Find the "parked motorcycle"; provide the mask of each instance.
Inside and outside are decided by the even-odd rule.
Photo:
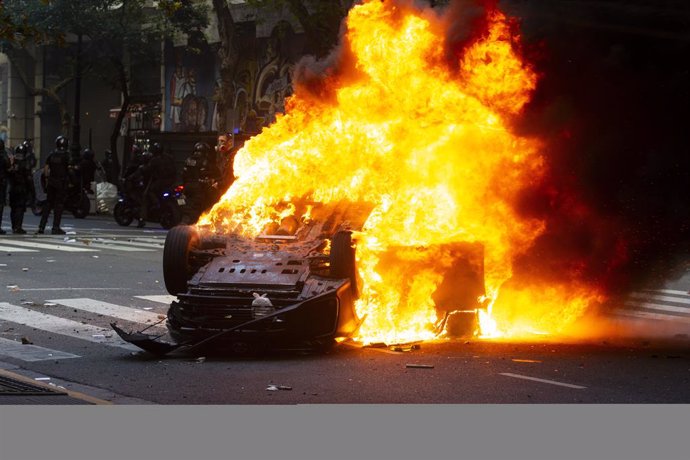
[[[184,186],[180,185],[172,189],[164,192],[158,197],[158,202],[149,206],[147,220],[151,222],[157,222],[165,229],[169,229],[179,224],[182,216],[181,207],[186,204],[184,193]],[[139,217],[141,204],[139,200],[123,192],[120,192],[118,201],[115,206],[113,212],[115,221],[122,226],[129,226],[138,215]]]

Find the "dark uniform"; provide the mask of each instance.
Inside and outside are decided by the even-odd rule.
[[[113,184],[118,185],[118,175],[119,171],[117,169],[113,155],[113,154],[110,150],[106,150],[104,158],[102,165],[105,172],[107,182]]]
[[[11,166],[9,170],[9,202],[11,209],[10,217],[11,215],[12,230],[14,234],[27,234],[23,227],[23,220],[27,204],[31,196],[32,185],[33,181],[30,167],[31,161],[27,154],[27,149],[25,143],[16,147],[14,154],[11,158]]]
[[[5,145],[4,141],[0,138],[0,235],[7,234],[1,227],[4,208],[7,192],[7,179],[9,171],[10,165],[10,160],[8,155],[5,149]]]
[[[43,208],[43,210],[37,233],[43,234],[51,211],[54,210],[52,234],[66,234],[60,227],[61,219],[64,207],[69,178],[69,162],[70,160],[68,148],[69,144],[67,138],[60,136],[56,139],[56,149],[50,153],[46,159],[45,167],[47,203]]]
[[[150,157],[142,152],[136,144],[132,150],[132,156],[123,175],[123,187],[125,195],[137,204],[140,210],[143,205],[143,201],[145,189],[148,182],[148,178],[145,174],[145,167]]]
[[[183,210],[182,224],[192,224],[196,222],[201,214],[203,212],[212,206],[218,198],[218,188],[219,172],[216,163],[212,157],[210,147],[205,143],[197,143],[191,156],[186,159],[183,174],[184,191],[187,202]]]
[[[82,184],[83,187],[88,193],[93,194],[94,192],[91,188],[91,184],[95,179],[95,175],[98,165],[95,160],[95,156],[92,150],[88,149],[84,149],[80,163],[79,169],[81,174]]]
[[[160,144],[154,143],[150,148],[150,152],[151,156],[149,161],[141,167],[142,176],[145,178],[146,182],[138,226],[143,227],[147,218],[150,206],[157,206],[160,198],[166,189],[170,189],[173,185],[176,177],[176,172],[173,158],[168,154],[164,152]]]
[[[22,144],[25,146],[26,150],[25,158],[30,172],[32,173],[36,167],[38,162],[33,148],[33,145],[30,139],[25,139]],[[36,201],[36,193],[35,186],[32,180],[29,189],[29,205],[34,206]]]

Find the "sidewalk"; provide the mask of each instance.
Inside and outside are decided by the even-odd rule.
[[[0,405],[109,405],[113,403],[99,399],[80,393],[45,384],[6,370],[0,369]]]

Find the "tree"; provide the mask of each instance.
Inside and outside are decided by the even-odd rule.
[[[42,95],[55,100],[59,108],[63,133],[69,134],[71,117],[68,112],[66,103],[60,96],[61,89],[80,78],[82,74],[92,73],[122,93],[122,103],[111,134],[111,151],[116,152],[120,129],[130,103],[130,69],[143,62],[150,62],[160,56],[160,43],[177,32],[192,34],[201,30],[207,26],[208,20],[205,2],[192,0],[160,0],[157,8],[150,6],[151,1],[143,0],[5,0],[0,11],[3,20],[8,19],[7,25],[1,29],[4,50],[12,62],[18,64],[19,57],[32,58],[26,51],[27,44],[63,47],[67,45],[67,38],[76,36],[78,44],[74,58],[68,61],[63,71],[64,79],[48,88],[37,88],[29,81],[27,73],[18,65],[14,66],[31,95]],[[79,138],[72,141],[78,145]]]

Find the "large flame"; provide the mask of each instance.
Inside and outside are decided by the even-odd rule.
[[[516,136],[508,130],[509,122],[521,112],[537,82],[536,75],[514,50],[519,38],[511,33],[507,18],[498,9],[489,13],[486,32],[467,46],[455,66],[448,66],[442,23],[434,16],[386,2],[370,1],[352,8],[346,20],[345,44],[351,57],[341,75],[328,77],[323,92],[335,97],[318,97],[300,87],[287,102],[287,113],[247,143],[236,155],[234,166],[236,180],[221,199],[199,223],[217,230],[256,235],[269,223],[278,220],[278,204],[304,198],[324,202],[347,200],[371,202],[375,207],[357,240],[357,262],[363,285],[356,312],[366,319],[358,333],[362,340],[395,343],[432,338],[432,325],[439,321],[432,296],[453,259],[444,247],[454,242],[482,243],[484,250],[488,306],[497,298],[501,285],[511,277],[513,257],[528,249],[545,227],[542,221],[520,217],[513,208],[516,195],[533,181],[538,181],[546,168],[538,140]],[[483,315],[483,333],[488,335],[537,329],[548,332],[557,329],[572,316],[552,314],[547,321],[529,322],[530,315],[496,314]],[[382,257],[393,249],[400,264],[381,264]],[[575,302],[574,317],[581,311],[580,304]],[[531,302],[522,296],[520,309]]]

